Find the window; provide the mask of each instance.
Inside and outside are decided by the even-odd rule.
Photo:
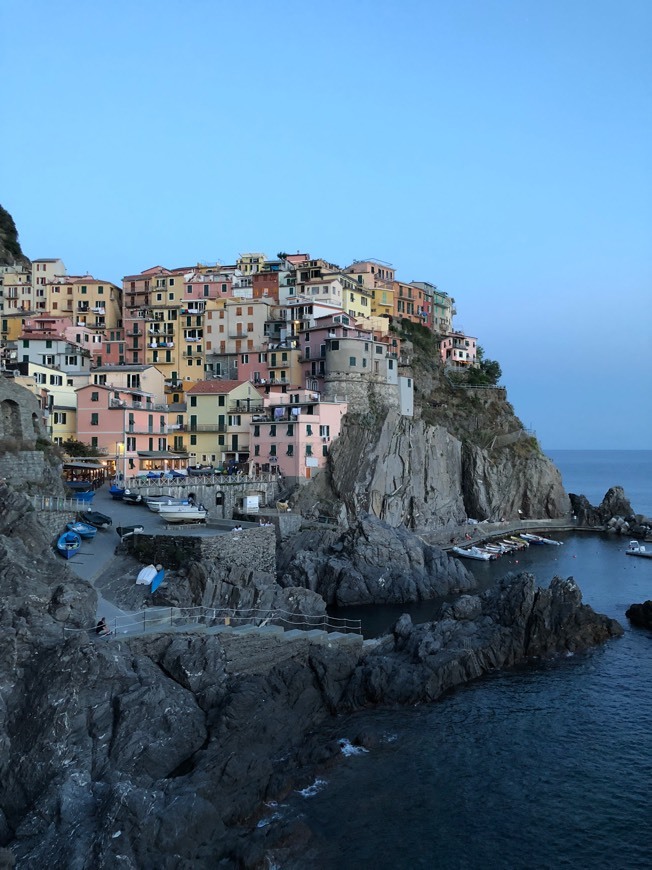
[[[319,433],[320,437],[329,437],[330,435],[330,426],[328,425],[320,425],[319,429]]]
[[[274,424],[273,423],[270,427],[270,437],[275,437],[276,435],[276,425]]]
[[[260,446],[261,445],[257,444],[254,447],[254,456],[259,456],[260,454]]]
[[[275,456],[277,455],[276,446],[277,445],[273,444],[270,447],[270,456]]]
[[[308,436],[312,436],[313,433],[311,424],[306,424],[306,435]]]
[[[224,395],[220,395],[219,397],[218,395],[218,407],[224,407],[226,403],[226,398]]]
[[[228,415],[228,426],[241,426],[241,415]]]
[[[357,358],[352,356],[352,357],[349,358],[349,364],[351,367],[355,367],[357,364],[356,359]]]
[[[242,364],[248,364],[249,360],[249,355],[247,354],[242,354],[241,359]]]
[[[99,393],[97,392],[92,392],[91,395],[91,401],[94,402],[98,402],[99,400]]]
[[[332,340],[330,344],[331,350],[339,350],[339,341],[337,340]]]
[[[225,436],[223,435],[218,435],[218,445],[220,446],[224,446],[225,442]]]
[[[99,424],[99,414],[97,413],[92,413],[91,416],[90,424],[94,426],[100,425]]]
[[[197,442],[197,437],[195,434],[191,434],[190,437],[190,443],[192,446],[196,446]]]
[[[327,444],[324,444],[322,447],[322,454],[323,456],[327,456],[328,455],[328,451],[329,449]]]
[[[259,437],[260,435],[260,426],[258,425],[254,425],[253,430],[253,437]]]
[[[286,455],[289,456],[293,456],[294,454],[294,448],[292,444],[291,444],[287,446]]]
[[[91,439],[91,447],[96,448],[99,446],[98,441],[98,437],[96,436],[92,436]]]
[[[287,433],[286,431],[287,436],[291,436],[291,438],[294,434],[294,424],[290,423],[287,427]]]
[[[306,450],[305,455],[308,456],[312,456],[312,446],[308,444],[307,446],[306,444]]]
[[[197,397],[193,395],[194,396],[190,396],[190,406],[193,407],[197,407]]]

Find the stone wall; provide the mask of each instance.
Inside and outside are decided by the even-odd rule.
[[[0,439],[15,439],[19,446],[23,443],[28,447],[34,447],[37,438],[48,438],[42,423],[42,413],[37,398],[26,388],[14,382],[11,378],[0,377]]]
[[[192,493],[197,504],[202,504],[208,511],[208,520],[232,519],[235,513],[240,513],[244,496],[258,495],[260,507],[268,506],[275,507],[279,486],[277,481],[253,481],[241,480],[236,477],[227,477],[214,480],[191,477],[187,479],[177,479],[173,481],[148,481],[137,480],[129,481],[129,488],[139,492],[143,495],[167,495],[179,498],[186,498]]]
[[[124,541],[124,545],[141,563],[160,564],[169,569],[176,569],[190,562],[222,563],[225,568],[240,568],[270,573],[276,573],[276,535],[274,527],[260,527],[242,532],[228,532],[209,537],[170,536],[156,536],[140,534],[129,537]]]
[[[49,470],[44,455],[41,451],[21,451],[16,453],[10,452],[0,453],[0,478],[4,478],[13,488],[21,488],[26,485],[42,483],[46,476],[46,470]]]

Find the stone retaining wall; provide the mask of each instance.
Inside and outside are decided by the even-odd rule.
[[[167,535],[161,536],[142,534],[131,536],[124,541],[124,545],[134,557],[144,564],[160,564],[169,569],[177,569],[191,561],[223,564],[227,567],[237,567],[269,573],[276,573],[276,535],[274,527],[258,527],[247,531],[226,533],[199,537]]]

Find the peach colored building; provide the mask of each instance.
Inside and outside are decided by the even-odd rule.
[[[470,336],[458,331],[452,331],[443,335],[440,341],[440,353],[445,365],[455,368],[466,368],[475,364],[477,357],[477,338]]]

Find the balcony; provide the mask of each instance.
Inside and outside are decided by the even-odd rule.
[[[206,432],[212,432],[224,434],[227,433],[228,428],[226,424],[214,423],[207,424],[189,424],[187,427],[187,431],[191,433]]]
[[[106,311],[106,310],[105,306],[101,305],[97,305],[99,306],[91,307],[91,311],[96,314],[105,315]]]
[[[109,408],[123,408],[123,409],[127,407],[127,402],[123,400],[115,399],[109,399]]]
[[[158,341],[152,341],[148,342],[148,349],[166,349],[174,347],[174,341],[170,340],[160,340]]]

